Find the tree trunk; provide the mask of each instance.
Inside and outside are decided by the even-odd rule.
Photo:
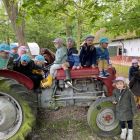
[[[17,14],[19,14],[18,11],[18,3],[13,0],[3,0],[4,5],[10,20],[14,31],[19,45],[21,46],[22,45],[27,45],[26,41],[25,40],[24,30],[25,28],[25,22],[23,18],[18,24],[17,21],[19,15]]]
[[[66,17],[65,19],[65,23],[66,33],[66,37],[71,37],[72,35],[72,29],[71,24],[68,18],[70,17]]]
[[[81,8],[83,4],[83,0],[79,0],[75,3],[77,3],[77,5],[79,5],[77,8],[77,48],[79,51],[81,43],[82,27],[82,19],[83,15],[82,17],[82,12],[80,8],[78,7],[80,6]]]
[[[78,18],[77,21],[77,49],[79,50],[80,49],[81,39],[81,32],[82,34],[81,30],[81,26],[82,24],[81,19]]]
[[[71,37],[72,35],[72,29],[70,25],[66,24],[65,27],[66,25],[66,37]]]

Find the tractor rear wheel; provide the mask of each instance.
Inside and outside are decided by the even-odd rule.
[[[109,137],[114,136],[120,133],[120,129],[119,122],[116,120],[114,110],[115,112],[115,108],[111,101],[111,98],[107,97],[109,98],[104,97],[106,98],[101,98],[96,100],[89,108],[87,116],[87,120],[89,125],[93,132],[94,132],[99,136]]]
[[[27,89],[22,85],[20,84],[15,80],[3,77],[0,77],[0,140],[8,140],[6,139],[15,140],[24,140],[28,133],[32,131],[32,128],[35,123],[35,118],[33,114],[29,105],[29,102],[26,100],[29,94]]]

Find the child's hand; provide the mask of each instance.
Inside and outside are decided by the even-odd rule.
[[[115,101],[111,102],[116,105],[118,103]]]
[[[73,65],[72,70],[75,70],[76,68],[76,66],[74,66]]]
[[[78,66],[75,68],[79,69],[82,67],[80,66]]]
[[[109,63],[108,68],[112,68],[112,65],[110,64]]]
[[[2,70],[6,70],[8,68],[5,67],[3,68],[2,69]]]

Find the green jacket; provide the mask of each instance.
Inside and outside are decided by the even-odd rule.
[[[56,51],[54,64],[62,64],[67,61],[67,48],[65,47],[61,47],[57,48],[57,51]]]
[[[136,112],[136,106],[133,94],[130,90],[131,89],[125,88],[127,89],[123,89],[121,92],[119,89],[115,89],[113,92],[113,100],[117,102],[116,107],[116,118],[121,121],[127,121],[132,120],[134,115]]]

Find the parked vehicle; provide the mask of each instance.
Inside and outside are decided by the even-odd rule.
[[[113,68],[109,68],[108,71],[111,75],[107,78],[99,78],[98,76],[99,72],[98,68],[84,68],[77,70],[71,70],[72,85],[67,84],[64,79],[65,79],[65,75],[62,69],[58,70],[56,78],[53,82],[52,88],[42,89],[42,94],[38,94],[38,103],[39,107],[47,108],[52,109],[57,109],[60,107],[71,106],[75,105],[78,106],[82,106],[89,107],[87,115],[87,120],[90,127],[97,135],[102,136],[112,136],[117,135],[120,131],[119,122],[115,119],[114,110],[114,106],[111,101],[112,90],[113,90],[112,82],[115,78],[115,72]],[[17,140],[23,139],[31,131],[33,126],[35,122],[35,116],[33,110],[35,109],[34,104],[36,98],[36,94],[31,92],[33,86],[33,82],[29,78],[22,74],[14,71],[6,70],[0,70],[0,140],[6,140],[8,139],[13,140]]]

